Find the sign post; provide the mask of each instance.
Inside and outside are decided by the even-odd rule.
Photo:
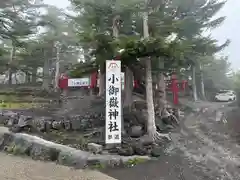
[[[106,60],[106,109],[105,136],[105,143],[108,144],[117,144],[121,143],[121,125],[122,127],[121,120],[122,116],[121,101],[121,83],[122,85],[121,78],[121,61]]]

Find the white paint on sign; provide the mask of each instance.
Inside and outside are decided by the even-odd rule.
[[[124,72],[121,72],[121,82],[122,90],[124,90],[125,82],[125,76]],[[97,87],[99,87],[100,81],[99,77],[97,80]]]
[[[90,78],[77,78],[73,79],[68,79],[68,87],[83,87],[90,86]]]
[[[121,72],[121,89],[124,90],[125,86],[125,76],[124,72]]]
[[[122,85],[121,78],[121,61],[117,61],[109,60],[107,61],[106,62],[106,114],[105,137],[106,135],[105,140],[106,144],[122,143],[121,142],[121,125],[122,127],[121,120],[122,116],[121,107],[121,83]]]
[[[125,86],[125,73],[123,72],[121,72],[121,84],[122,88],[121,86],[122,90],[124,90]],[[98,77],[97,82],[97,87],[99,87],[100,80]],[[133,87],[134,85],[134,80],[133,82]]]

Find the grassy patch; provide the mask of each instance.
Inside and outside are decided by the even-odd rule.
[[[3,101],[9,102],[24,101],[22,102],[27,101],[25,102],[36,101],[34,102],[38,101],[42,101],[47,100],[46,98],[38,97],[39,96],[27,95],[1,95],[0,93],[0,100]]]
[[[132,167],[141,163],[147,162],[146,161],[146,159],[140,158],[133,158],[135,159],[131,159],[124,163],[124,165],[128,167]]]
[[[0,103],[0,109],[24,109],[33,108],[39,107],[44,104],[41,103],[23,103],[25,102],[21,103],[16,102],[10,103],[12,102],[8,102],[6,103]]]
[[[37,97],[29,95],[20,95],[22,96],[14,95],[0,95],[0,109],[21,109],[36,108],[47,103],[49,103],[49,99],[45,99],[40,97]]]
[[[105,169],[106,167],[104,164],[98,163],[97,164],[89,166],[90,169],[94,169],[99,170]]]

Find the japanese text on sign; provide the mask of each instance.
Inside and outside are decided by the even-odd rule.
[[[80,87],[89,86],[90,84],[90,79],[88,78],[78,78],[74,79],[68,79],[68,87]]]
[[[106,144],[115,143],[121,143],[121,118],[122,114],[121,109],[121,62],[119,61],[106,61],[106,129],[106,136],[105,138]]]

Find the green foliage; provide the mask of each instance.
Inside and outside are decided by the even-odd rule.
[[[61,52],[60,59],[73,59],[77,60],[81,46],[84,51],[84,55],[87,62],[78,64],[69,72],[72,77],[80,77],[105,66],[105,61],[119,55],[119,49],[125,50],[121,55],[123,67],[127,66],[135,70],[140,69],[144,69],[144,65],[140,60],[146,57],[151,57],[152,63],[156,65],[160,61],[164,61],[164,70],[169,72],[196,63],[200,56],[209,56],[221,50],[229,44],[228,41],[222,45],[217,45],[216,41],[208,37],[202,37],[201,34],[207,28],[215,28],[224,21],[225,17],[221,17],[216,19],[211,18],[224,6],[225,2],[220,3],[216,0],[213,0],[204,6],[196,1],[186,0],[180,2],[176,1],[150,1],[146,8],[143,1],[133,0],[122,0],[118,1],[106,0],[101,1],[97,0],[70,0],[77,15],[76,17],[67,16],[60,10],[54,6],[44,7],[48,12],[44,15],[37,15],[37,7],[29,4],[27,0],[22,0],[17,2],[4,4],[0,13],[0,21],[4,24],[0,30],[0,37],[10,39],[17,45],[17,51],[14,65],[29,72],[35,68],[43,66],[44,60],[49,59],[52,63],[56,57],[56,41],[59,41]],[[148,24],[151,38],[147,40],[141,38],[143,34],[142,27],[142,11],[149,11],[149,17]],[[34,32],[39,25],[44,26],[47,31],[39,36],[34,40],[26,40],[26,38]],[[117,18],[116,25],[119,30],[119,37],[115,39],[112,32],[113,20]],[[167,38],[172,34],[176,34],[176,38],[170,42],[167,42]],[[160,70],[157,66],[153,66],[155,71]],[[3,57],[1,63],[6,63]],[[27,16],[22,16],[23,12]],[[14,6],[14,8],[5,8]]]
[[[205,87],[206,89],[213,90],[228,89],[232,89],[233,87],[233,83],[232,79],[228,76],[228,74],[230,71],[230,63],[228,62],[228,58],[226,57],[217,58],[213,56],[207,56],[202,58],[201,57],[200,61],[203,62],[203,67],[202,72],[203,70],[203,76]]]
[[[240,72],[238,71],[233,74],[234,88],[236,91],[236,92],[240,92]]]
[[[37,14],[37,9],[41,6],[36,6],[31,4],[28,0],[21,0],[17,1],[13,0],[9,0],[11,1],[1,3],[0,12],[0,20],[1,24],[0,31],[0,38],[3,39],[10,39],[15,42],[15,43],[19,41],[19,38],[22,38],[34,33],[35,32],[38,25],[38,23],[36,20],[38,15]]]
[[[90,1],[78,0],[71,0],[72,4],[79,14],[74,20],[78,28],[76,29],[79,35],[80,44],[86,48],[92,49],[90,56],[94,57],[97,65],[103,66],[106,60],[116,56],[119,49],[126,49],[121,55],[121,61],[124,66],[128,66],[132,68],[135,64],[142,65],[138,60],[147,56],[152,57],[153,61],[163,60],[165,65],[165,69],[171,71],[180,67],[187,67],[191,64],[195,63],[192,57],[211,55],[221,50],[230,43],[228,41],[219,47],[215,40],[208,37],[202,37],[201,34],[204,29],[216,27],[223,22],[225,18],[221,17],[217,19],[211,19],[223,6],[224,2],[211,1],[204,6],[200,3],[194,1],[186,0],[180,2],[174,1],[168,2],[156,1],[152,1],[148,4],[149,16],[149,32],[152,38],[148,40],[142,40],[142,21],[141,12],[146,10],[143,5],[143,1],[133,1],[125,2],[124,0],[118,1],[112,1],[106,0],[101,2],[94,0]],[[117,16],[120,18],[118,26],[120,35],[116,41],[112,36],[112,27],[113,19]],[[166,38],[173,33],[176,33],[177,37],[173,42],[167,43]]]
[[[75,65],[74,68],[69,71],[69,76],[72,78],[80,78],[86,75],[88,75],[92,73],[92,72],[96,72],[98,69],[98,68],[95,63],[96,62],[88,62],[86,63],[80,63]]]
[[[43,67],[44,61],[48,60],[51,64],[56,58],[56,43],[58,40],[61,51],[60,52],[61,66],[65,66],[69,64],[68,63],[77,62],[79,50],[78,49],[78,45],[76,39],[76,35],[73,31],[73,25],[71,21],[66,19],[66,15],[62,11],[55,7],[49,6],[40,5],[33,8],[37,8],[44,7],[47,13],[43,15],[38,14],[33,15],[32,12],[28,12],[29,17],[31,14],[31,21],[29,20],[24,28],[28,28],[32,31],[37,29],[34,29],[39,26],[44,26],[46,32],[38,34],[34,34],[34,36],[29,36],[32,34],[25,34],[21,33],[18,38],[18,36],[14,36],[15,38],[10,37],[10,43],[6,43],[7,41],[5,40],[4,44],[8,44],[9,48],[8,53],[7,51],[6,56],[2,57],[6,65],[9,58],[10,52],[10,48],[12,45],[12,40],[16,47],[16,51],[14,61],[11,65],[12,70],[21,70],[26,73],[31,75],[39,67]],[[11,27],[16,31],[24,30],[23,27],[17,27]],[[4,70],[1,71],[6,71],[8,67],[4,66]],[[63,60],[65,59],[69,60],[67,62]],[[37,10],[34,12],[38,12]],[[17,23],[14,24],[18,25]]]
[[[141,158],[133,158],[135,159],[130,159],[124,164],[128,167],[132,167],[139,164],[146,162],[148,160]]]

